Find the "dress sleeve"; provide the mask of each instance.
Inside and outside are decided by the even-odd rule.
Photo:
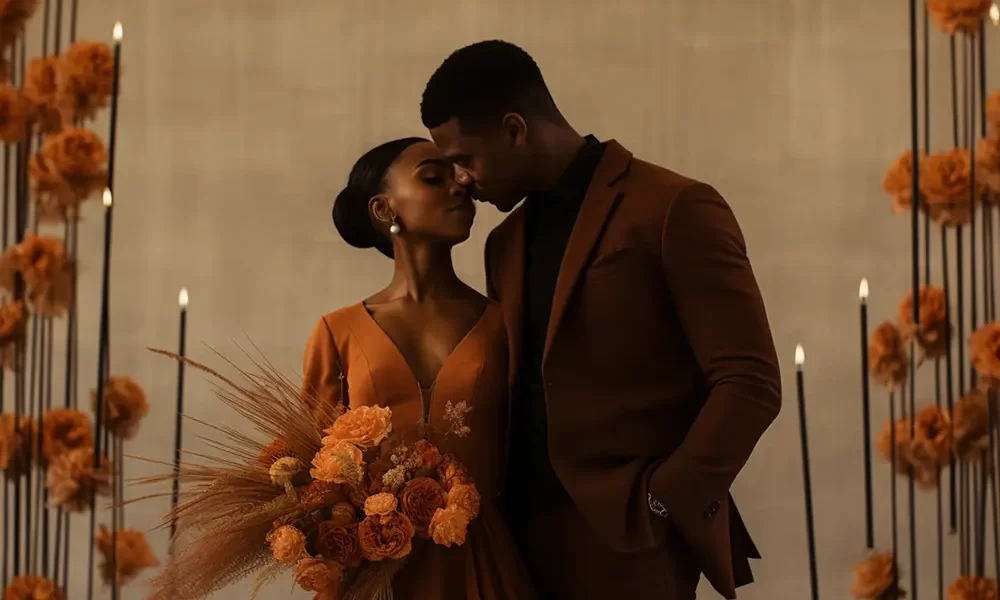
[[[343,371],[332,333],[325,318],[319,318],[306,344],[304,352],[301,397],[308,408],[323,424],[332,423],[336,409],[343,401]]]

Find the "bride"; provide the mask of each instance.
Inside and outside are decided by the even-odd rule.
[[[483,497],[479,517],[471,525],[465,545],[449,548],[432,544],[416,547],[392,586],[396,599],[493,600],[528,600],[535,597],[512,540],[496,509],[505,456],[508,395],[508,352],[502,312],[498,306],[457,278],[451,258],[452,247],[468,239],[476,211],[468,189],[455,180],[453,166],[429,140],[407,138],[386,142],[363,155],[352,168],[347,186],[337,196],[332,211],[335,227],[346,242],[358,248],[373,248],[394,261],[394,275],[386,287],[359,303],[330,312],[319,319],[304,349],[303,394],[315,415],[328,414],[331,405],[390,407],[394,429],[426,437],[467,466]],[[470,431],[465,437],[439,435],[447,426],[447,409],[462,402],[472,410],[464,420]]]

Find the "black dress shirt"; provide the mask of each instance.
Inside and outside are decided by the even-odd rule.
[[[515,516],[526,517],[569,501],[569,497],[552,468],[547,446],[547,423],[545,397],[542,381],[542,360],[556,283],[564,253],[578,213],[605,147],[595,136],[587,136],[583,147],[552,190],[530,194],[526,201],[524,316],[522,333],[521,364],[513,398],[510,449],[508,468],[508,512]]]

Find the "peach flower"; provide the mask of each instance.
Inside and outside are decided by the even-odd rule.
[[[361,450],[355,445],[349,442],[324,438],[324,444],[320,451],[315,455],[312,461],[313,468],[310,473],[314,479],[335,483],[356,484],[360,482],[363,475],[364,462]]]
[[[416,477],[407,483],[400,493],[401,510],[413,523],[416,533],[422,537],[428,537],[428,529],[432,518],[437,510],[445,506],[445,493],[442,487],[434,480],[426,477]]]
[[[335,421],[332,426],[323,431],[329,436],[323,440],[325,445],[331,437],[333,441],[348,442],[364,449],[378,445],[388,437],[392,430],[391,415],[391,409],[379,406],[361,406],[346,412]]]
[[[481,502],[481,497],[475,486],[470,484],[457,484],[447,493],[446,506],[457,506],[464,511],[469,514],[470,518],[474,519],[478,516]]]
[[[364,511],[367,516],[384,516],[396,511],[398,503],[396,497],[390,493],[379,493],[366,498],[364,505]]]
[[[316,592],[321,594],[335,592],[340,586],[343,574],[342,566],[332,561],[306,557],[296,563],[294,571],[296,583],[303,591]]]
[[[358,530],[360,544],[364,558],[373,562],[385,559],[399,559],[408,555],[412,549],[412,539],[415,533],[413,525],[404,514],[394,511],[384,515],[367,516],[360,524]]]
[[[429,533],[435,543],[447,547],[464,544],[466,538],[468,525],[471,519],[469,514],[456,505],[436,510],[429,526]]]
[[[293,526],[285,525],[272,530],[266,537],[266,541],[270,544],[271,553],[278,562],[285,563],[291,563],[296,561],[305,553],[306,545],[306,537],[300,530]]]

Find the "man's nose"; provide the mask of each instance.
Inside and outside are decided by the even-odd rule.
[[[471,176],[467,171],[460,167],[456,166],[455,169],[455,178],[458,183],[464,186],[468,186],[472,184],[473,180]]]

